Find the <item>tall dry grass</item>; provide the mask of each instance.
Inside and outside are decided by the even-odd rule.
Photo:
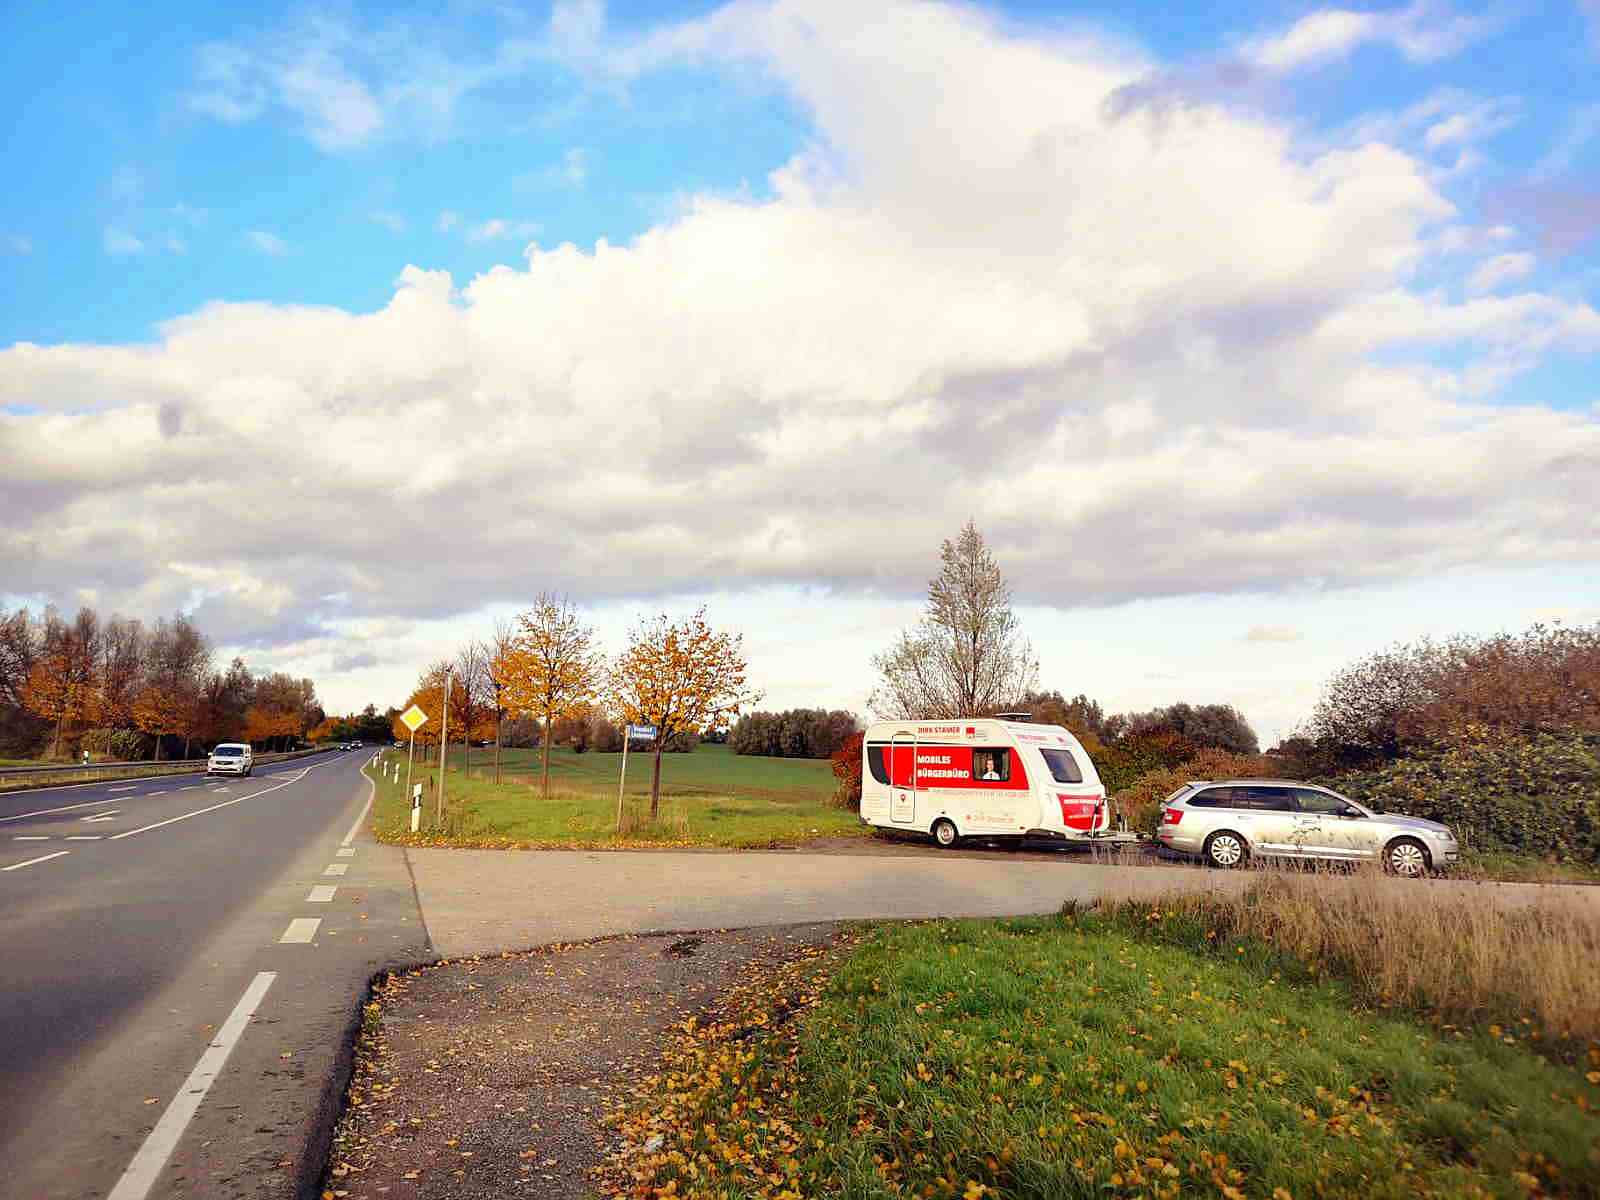
[[[1144,925],[1163,924],[1176,937],[1184,927],[1214,945],[1253,937],[1291,956],[1316,973],[1345,979],[1363,1003],[1421,1009],[1446,1022],[1468,1026],[1496,1021],[1519,1035],[1554,1044],[1600,1043],[1600,909],[1586,889],[1535,893],[1525,887],[1456,881],[1410,881],[1386,877],[1376,870],[1339,875],[1263,868],[1238,887],[1107,901],[1107,909]]]

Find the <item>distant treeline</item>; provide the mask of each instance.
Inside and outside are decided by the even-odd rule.
[[[741,717],[734,725],[727,738],[729,747],[736,754],[776,757],[825,759],[833,755],[860,726],[855,714],[844,710],[792,709],[781,712],[754,712]]]

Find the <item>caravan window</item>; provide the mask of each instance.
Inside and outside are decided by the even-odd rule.
[[[1083,783],[1083,777],[1081,769],[1072,751],[1063,749],[1041,749],[1042,753],[1055,781],[1059,783],[1070,784]]]
[[[979,781],[1002,782],[1009,781],[1011,772],[1011,751],[1005,748],[974,749],[972,778]]]
[[[888,784],[890,781],[884,757],[885,745],[880,744],[869,744],[867,748],[867,756],[868,766],[872,777],[878,784]]]

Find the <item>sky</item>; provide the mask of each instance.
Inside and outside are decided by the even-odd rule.
[[[1122,711],[1181,700],[1235,703],[1269,742],[1294,730],[1338,666],[1401,639],[1600,620],[1600,2],[1111,5],[798,2],[200,5],[5,5],[0,278],[0,603],[192,616],[227,655],[313,677],[330,710],[401,702],[420,669],[548,589],[570,594],[614,651],[639,616],[706,606],[712,623],[742,631],[767,707],[838,705],[866,714],[874,656],[917,618],[941,540],[975,520],[1009,579],[1045,685]]]

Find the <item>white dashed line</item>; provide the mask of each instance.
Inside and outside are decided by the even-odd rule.
[[[326,876],[342,876],[346,874],[349,864],[341,862],[337,863],[329,864],[323,873]]]
[[[102,840],[102,835],[67,835],[64,840],[75,841],[83,841]]]
[[[239,803],[245,800],[275,791],[299,781],[313,768],[307,768],[299,774],[271,787],[158,822],[114,835],[109,840],[118,840],[162,827]]]
[[[121,786],[107,788],[108,792],[118,792],[131,790],[137,787],[137,784],[129,784]]]
[[[145,793],[145,795],[153,797],[154,796],[165,795],[168,789],[159,789],[161,790],[156,790]]]
[[[0,869],[0,871],[9,872],[64,856],[71,852],[64,850],[14,864]]]
[[[150,1193],[178,1142],[242,1035],[255,1011],[276,977],[275,972],[261,972],[253,980],[110,1193],[107,1200],[143,1200]]]
[[[49,835],[15,835],[13,840],[20,841],[40,841],[49,840]]]
[[[195,785],[189,785],[179,788],[180,791],[197,790],[201,789],[206,785],[200,784]]]
[[[333,900],[337,890],[336,885],[315,885],[311,890],[305,901],[312,903],[327,903]]]
[[[353,857],[355,853],[354,848],[348,847],[341,847],[336,852],[337,857]]]
[[[13,821],[41,815],[47,815],[116,802],[109,799],[100,800],[69,805],[0,817],[0,822]]]
[[[87,823],[96,823],[110,820],[115,816],[120,814],[121,810],[108,810],[107,812],[86,816],[79,819]]]
[[[289,924],[283,935],[279,939],[279,944],[306,944],[311,943],[321,924],[321,918],[294,918]]]

